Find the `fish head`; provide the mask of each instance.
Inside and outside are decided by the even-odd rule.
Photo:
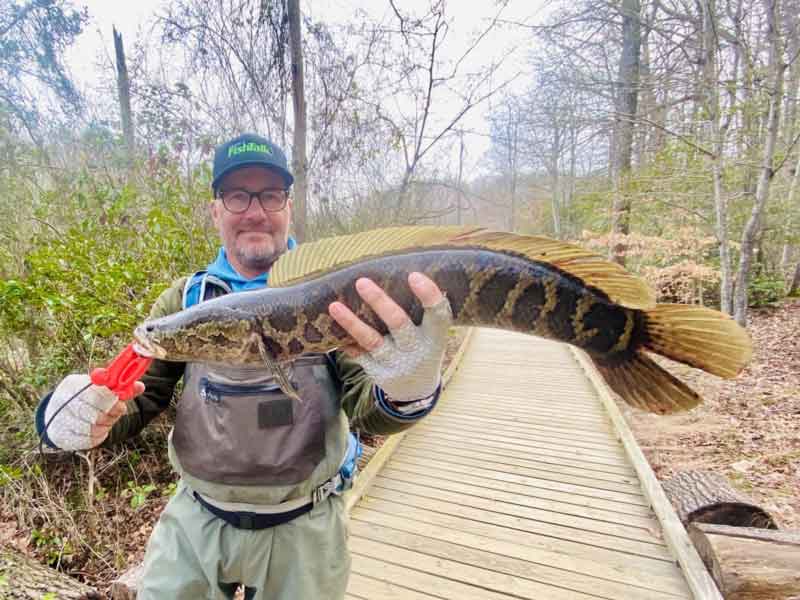
[[[146,321],[134,330],[135,350],[142,355],[173,362],[207,362],[237,364],[243,364],[251,354],[250,347],[258,331],[256,319],[249,313],[235,309],[201,304],[168,316]]]

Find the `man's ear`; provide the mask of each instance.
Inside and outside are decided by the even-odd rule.
[[[221,203],[216,200],[217,199],[213,199],[209,205],[209,214],[211,218],[214,225],[218,227],[218,222],[220,217]]]

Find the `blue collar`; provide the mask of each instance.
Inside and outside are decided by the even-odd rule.
[[[268,273],[266,272],[254,278],[250,279],[243,276],[235,270],[228,260],[225,248],[221,247],[215,260],[207,266],[207,272],[209,274],[219,278],[228,284],[233,292],[257,289],[265,287],[268,281]],[[291,250],[297,246],[296,242],[293,237],[288,237],[287,249]]]

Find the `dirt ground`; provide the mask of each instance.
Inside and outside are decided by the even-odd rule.
[[[693,369],[670,363],[669,368],[690,384],[705,398],[705,403],[685,414],[663,417],[622,408],[642,449],[659,479],[668,479],[677,471],[695,469],[709,470],[726,476],[736,488],[773,515],[781,528],[800,529],[800,299],[784,302],[780,307],[750,311],[748,327],[756,351],[750,364],[735,380],[722,380]]]

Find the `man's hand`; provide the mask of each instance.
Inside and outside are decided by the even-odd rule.
[[[126,411],[125,403],[121,401],[107,388],[103,386],[91,385],[76,397],[70,400],[80,389],[90,383],[90,376],[83,374],[75,374],[65,377],[52,393],[45,410],[44,421],[47,426],[46,434],[53,444],[63,450],[84,450],[96,447],[106,439],[112,426]],[[142,394],[146,386],[141,382],[136,382],[134,386],[135,395]],[[69,404],[59,411],[68,400]]]
[[[395,402],[410,402],[431,397],[439,386],[448,330],[453,320],[449,303],[435,283],[421,273],[412,273],[409,277],[409,284],[413,293],[417,296],[425,310],[421,326],[415,326],[405,311],[371,280],[363,278],[356,281],[356,289],[362,298],[386,324],[390,334],[384,337],[360,319],[341,302],[333,302],[329,308],[330,315],[351,335],[358,345],[342,348],[348,355],[354,356],[377,385]]]

